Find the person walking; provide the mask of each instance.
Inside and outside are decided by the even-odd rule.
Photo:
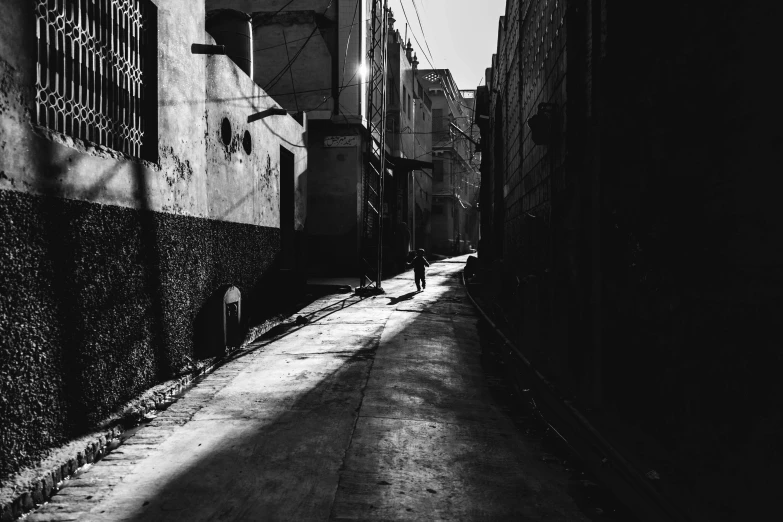
[[[424,288],[426,288],[426,282],[425,271],[430,265],[424,256],[424,249],[419,248],[416,252],[416,256],[410,264],[414,269],[414,277],[417,291],[420,291]]]

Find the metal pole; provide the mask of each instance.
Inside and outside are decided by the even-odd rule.
[[[411,184],[412,206],[411,205],[412,213],[412,221],[411,219],[412,227],[411,232],[412,242],[412,248],[415,252],[416,248],[415,233],[416,235],[415,218],[415,172],[413,169],[411,172]]]
[[[382,291],[382,266],[383,244],[383,232],[385,193],[385,148],[386,126],[386,86],[387,64],[387,52],[388,44],[387,40],[388,30],[388,0],[384,0],[382,19],[381,43],[382,61],[382,74],[381,101],[382,105],[381,116],[380,149],[380,205],[379,218],[378,241],[377,280],[376,287]]]

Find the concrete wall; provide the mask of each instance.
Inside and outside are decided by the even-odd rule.
[[[276,228],[280,228],[280,145],[295,154],[295,230],[303,230],[306,218],[307,200],[306,184],[307,170],[306,125],[299,124],[293,117],[276,115],[247,123],[247,116],[279,106],[276,99],[266,93],[225,56],[208,57],[206,92],[207,98],[205,135],[207,155],[206,183],[209,218]],[[230,127],[230,142],[226,145],[223,140],[222,129],[225,119]],[[244,148],[250,143],[250,153]]]
[[[772,376],[781,370],[780,344],[773,317],[780,315],[780,300],[768,289],[779,288],[783,255],[779,240],[783,225],[776,200],[775,153],[781,134],[776,125],[782,110],[761,50],[771,46],[779,7],[720,3],[707,12],[684,7],[675,14],[663,9],[651,14],[632,4],[595,1],[508,1],[489,80],[491,122],[483,129],[493,156],[484,163],[495,189],[493,241],[502,244],[503,270],[524,280],[517,297],[518,341],[541,372],[557,381],[565,394],[574,394],[647,435],[669,456],[670,476],[680,476],[694,520],[757,518],[772,507],[769,484],[779,463],[780,407],[783,401]],[[546,145],[534,145],[526,122],[543,102],[557,104],[552,140]]]
[[[284,108],[294,111],[331,111],[333,106],[332,91],[332,80],[333,76],[332,59],[333,46],[317,27],[313,12],[279,14],[274,19],[266,20],[265,15],[270,12],[265,8],[263,13],[254,14],[253,28],[254,38],[254,79],[260,86],[268,89]],[[297,59],[288,67],[289,62],[298,55]]]
[[[275,116],[247,126],[246,115],[273,104],[228,58],[190,54],[190,43],[212,43],[204,28],[205,14],[202,3],[183,0],[160,0],[158,5],[157,70],[158,125],[157,162],[128,158],[117,152],[34,126],[35,23],[29,1],[5,2],[8,24],[0,28],[0,216],[0,257],[2,264],[0,307],[0,460],[0,481],[56,444],[81,433],[145,389],[186,369],[189,360],[205,354],[196,350],[204,302],[225,284],[238,285],[245,300],[246,320],[257,319],[268,310],[269,274],[280,253],[277,164],[280,144],[294,152],[298,199],[297,227],[304,225],[305,172],[304,129],[290,117]],[[223,145],[218,134],[220,118],[229,117],[234,128],[229,146]],[[238,139],[246,128],[253,137],[253,152],[247,156]],[[267,171],[267,154],[273,159]]]
[[[359,239],[362,211],[361,191],[363,152],[364,144],[362,134],[358,128],[313,120],[310,124],[309,161],[318,167],[310,170],[308,182],[308,211],[307,230],[310,252],[310,268],[313,273],[334,272],[345,275],[357,273],[356,264],[358,260]]]
[[[3,81],[0,104],[4,150],[0,160],[0,189],[23,191],[28,193],[54,195],[71,199],[204,217],[208,215],[205,187],[206,159],[204,144],[205,122],[204,88],[206,56],[190,54],[190,44],[204,41],[204,6],[189,0],[168,0],[158,2],[158,161],[153,163],[134,163],[110,150],[57,136],[30,126],[35,97],[36,53],[34,12],[27,1],[13,0],[4,7],[10,22],[0,30],[0,65]]]
[[[367,117],[367,87],[366,83],[370,77],[361,73],[362,69],[367,67],[367,53],[370,28],[369,24],[371,0],[340,0],[339,5],[338,30],[339,34],[337,45],[338,53],[338,76],[340,88],[340,102],[339,113],[350,116]]]
[[[207,0],[207,10],[230,8],[253,15],[254,79],[262,88],[266,88],[286,110],[311,111],[311,119],[329,118],[335,108],[334,89],[338,90],[340,103],[336,108],[339,113],[351,116],[366,117],[366,79],[361,72],[361,67],[366,63],[368,24],[370,4],[369,0],[342,0],[338,3],[327,0],[296,0],[290,4],[286,1],[246,0]],[[289,71],[280,74],[299,52]]]

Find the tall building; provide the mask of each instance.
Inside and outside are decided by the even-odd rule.
[[[385,193],[383,204],[371,199],[380,197],[378,180],[380,169],[374,154],[370,123],[379,117],[378,109],[372,115],[369,97],[372,64],[369,60],[369,50],[374,47],[376,63],[380,58],[380,47],[374,46],[372,28],[381,24],[381,2],[364,0],[345,0],[338,2],[302,0],[293,3],[210,0],[214,4],[243,6],[251,12],[253,29],[253,68],[255,82],[267,88],[289,111],[305,111],[308,116],[308,220],[306,227],[311,274],[358,275],[363,269],[364,261],[373,266],[376,260],[378,220],[383,219],[383,241],[384,263],[387,270],[399,270],[410,243],[412,222],[415,218],[413,197],[419,198],[419,236],[426,234],[429,190],[428,156],[416,140],[422,126],[431,124],[427,102],[420,97],[414,73],[417,63],[411,51],[395,30],[393,17],[390,13],[385,31],[387,60]],[[372,101],[381,106],[379,90]],[[413,184],[423,188],[418,192],[412,189]],[[373,27],[373,11],[377,21]]]
[[[455,83],[448,69],[423,69],[418,71],[417,77],[423,89],[432,101],[433,198],[432,209],[432,233],[433,251],[444,254],[465,253],[477,246],[479,237],[478,200],[480,176],[474,165],[475,147],[466,135],[472,137],[473,117],[472,98],[465,99]]]

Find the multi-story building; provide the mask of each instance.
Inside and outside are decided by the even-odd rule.
[[[471,163],[475,147],[466,136],[471,136],[473,120],[471,108],[457,87],[448,69],[418,70],[417,78],[432,101],[433,198],[432,207],[432,233],[433,251],[444,254],[466,253],[478,243],[478,214],[477,210],[480,176]]]
[[[387,190],[391,190],[395,199],[388,214],[389,222],[396,232],[397,246],[396,267],[400,270],[404,268],[403,258],[413,247],[430,249],[430,209],[432,194],[432,170],[427,167],[431,157],[431,135],[432,121],[431,102],[416,76],[418,62],[410,42],[405,43],[399,31],[390,32],[388,44],[387,93],[387,140],[389,156],[394,175]]]
[[[344,0],[337,2],[326,0],[268,1],[246,0],[208,0],[209,5],[246,12],[251,19],[253,45],[252,72],[255,82],[270,93],[286,109],[292,112],[305,112],[308,117],[307,148],[311,165],[305,175],[308,194],[308,219],[305,225],[309,273],[340,272],[357,275],[362,233],[363,189],[368,142],[367,123],[367,92],[368,74],[367,49],[369,34],[370,2],[363,0]]]
[[[81,433],[143,391],[190,368],[201,356],[215,356],[214,346],[201,346],[201,329],[226,328],[234,338],[269,304],[274,268],[296,268],[296,236],[306,224],[306,117],[281,114],[275,99],[253,82],[241,57],[194,54],[191,44],[213,45],[204,1],[152,0],[85,2],[4,2],[5,25],[0,32],[0,258],[2,262],[0,314],[0,479],[40,457],[46,449]],[[246,37],[251,33],[246,16],[227,17]],[[211,26],[217,35],[222,22]]]
[[[387,32],[387,117],[385,191],[382,209],[367,203],[368,192],[376,190],[367,184],[367,177],[377,176],[380,166],[370,162],[372,140],[369,130],[368,84],[371,65],[368,61],[368,50],[371,46],[372,2],[363,0],[332,2],[325,0],[302,0],[295,2],[256,2],[236,0],[210,0],[215,4],[241,6],[251,12],[254,38],[253,67],[255,82],[267,88],[289,111],[305,111],[308,116],[308,222],[306,226],[311,273],[339,273],[358,276],[363,267],[362,259],[373,257],[366,244],[377,243],[368,213],[376,212],[383,218],[383,246],[386,270],[402,269],[401,261],[410,247],[411,228],[415,215],[409,202],[415,195],[410,184],[429,188],[426,151],[414,151],[416,129],[431,124],[424,113],[430,110],[417,94],[414,72],[417,64],[410,48],[393,28],[394,18],[389,16]],[[427,232],[427,208],[422,206],[429,198],[429,192],[419,195],[421,212],[419,234]]]

